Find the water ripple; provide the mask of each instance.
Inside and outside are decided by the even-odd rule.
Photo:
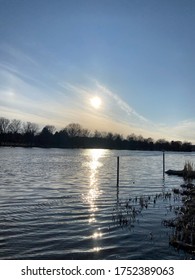
[[[179,254],[169,247],[169,229],[162,226],[161,222],[165,215],[170,216],[174,214],[170,209],[182,202],[172,196],[167,198],[165,194],[171,192],[172,188],[182,183],[181,178],[168,178],[163,182],[162,173],[162,153],[152,152],[93,150],[27,149],[17,148],[0,148],[0,259],[168,259],[177,259],[184,258],[185,254]],[[181,160],[185,158],[184,154],[169,154],[166,161],[167,169],[180,168]],[[120,188],[116,189],[116,155],[121,155],[120,162]]]

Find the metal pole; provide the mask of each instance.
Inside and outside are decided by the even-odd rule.
[[[117,187],[119,187],[119,156],[117,156]]]

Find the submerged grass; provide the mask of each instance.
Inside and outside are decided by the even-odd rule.
[[[192,256],[195,256],[195,185],[191,183],[187,183],[182,185],[177,189],[173,189],[173,192],[160,193],[155,195],[148,195],[126,199],[127,200],[119,200],[113,208],[112,219],[115,224],[122,228],[127,228],[130,230],[135,227],[135,223],[139,223],[139,216],[143,214],[143,211],[147,211],[147,209],[152,207],[152,209],[161,201],[166,201],[165,206],[167,214],[173,212],[172,218],[160,220],[162,225],[171,229],[171,231],[169,234],[169,244],[178,250],[188,253]],[[187,164],[186,163],[186,167],[191,170],[191,165]],[[177,201],[180,201],[179,206]]]
[[[193,176],[195,174],[194,165],[192,162],[188,161],[186,161],[184,165],[183,174],[184,172],[184,177],[189,178]]]
[[[169,191],[165,193],[160,193],[152,195],[145,195],[133,197],[130,198],[125,200],[118,200],[116,204],[114,205],[112,215],[112,219],[118,226],[123,227],[127,227],[130,229],[134,226],[135,222],[138,222],[138,218],[140,214],[142,217],[142,212],[147,209],[155,206],[158,200],[171,200],[172,195]]]
[[[164,220],[164,225],[168,227],[173,227],[173,233],[171,237],[170,238],[170,245],[171,245],[177,249],[180,250],[180,249],[187,252],[192,253],[190,254],[195,255],[195,185],[191,184],[192,183],[188,184],[181,185],[182,189],[181,192],[179,189],[179,194],[184,196],[183,197],[183,204],[180,208],[179,206],[178,212],[176,218],[168,220]],[[191,165],[187,165],[191,170]]]

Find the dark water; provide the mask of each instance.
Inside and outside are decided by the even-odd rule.
[[[183,259],[190,256],[169,246],[169,237],[172,230],[163,226],[162,221],[175,215],[173,208],[181,204],[180,197],[174,196],[171,190],[175,187],[179,187],[183,182],[182,178],[165,176],[163,181],[162,162],[162,152],[121,151],[97,150],[82,150],[6,148],[0,148],[0,259]],[[195,153],[166,153],[166,169],[182,169],[186,159],[195,162]],[[116,189],[116,158],[119,154],[120,158],[120,188]]]

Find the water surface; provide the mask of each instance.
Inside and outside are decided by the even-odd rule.
[[[163,175],[162,152],[121,151],[94,149],[66,149],[12,148],[0,147],[0,259],[182,259],[190,257],[181,251],[177,251],[169,245],[170,228],[166,228],[162,224],[163,219],[175,216],[174,207],[182,203],[179,197],[173,196],[172,188],[180,186],[183,182],[182,178]],[[166,153],[166,169],[182,169],[186,159],[195,162],[195,153]],[[116,156],[120,156],[120,181],[119,188],[116,187]]]

